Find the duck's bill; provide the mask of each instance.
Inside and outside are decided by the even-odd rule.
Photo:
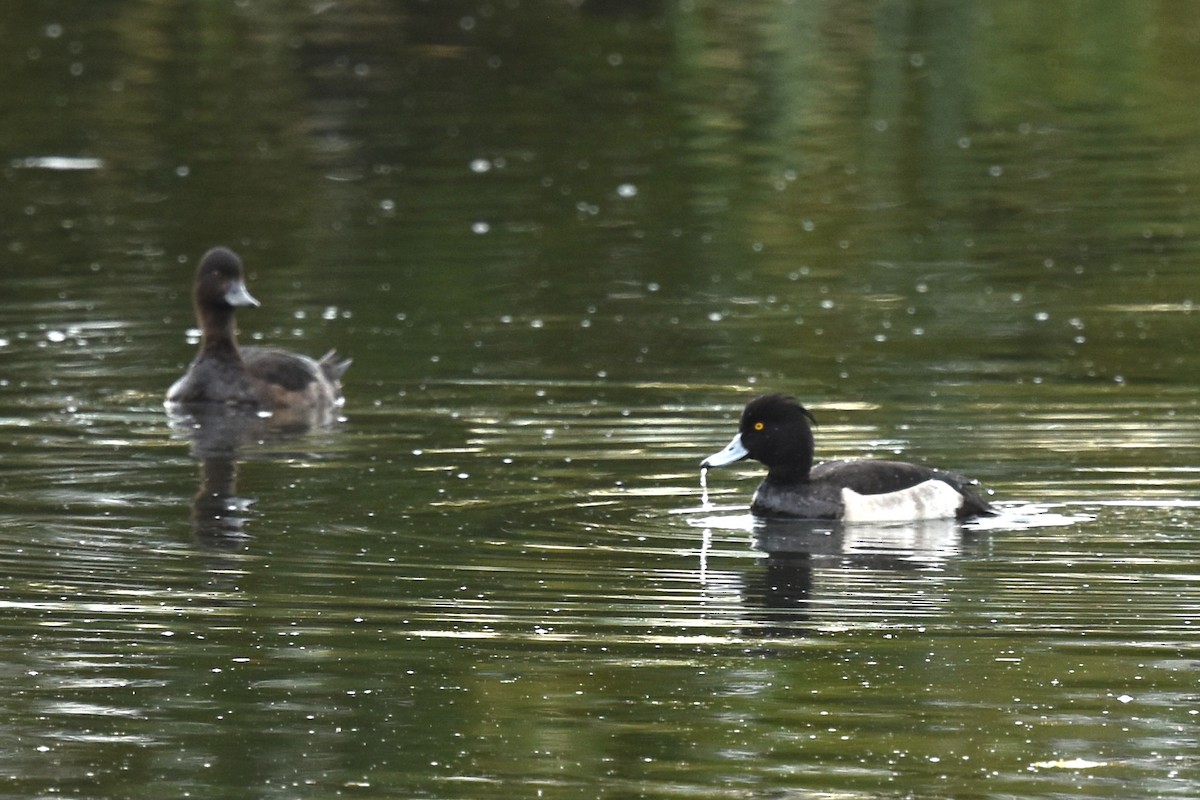
[[[243,281],[240,280],[233,283],[226,292],[224,299],[229,305],[234,307],[259,306],[260,304],[248,291]]]
[[[738,433],[724,449],[704,459],[700,466],[706,468],[724,466],[744,459],[748,456],[748,452],[742,443],[740,434]]]

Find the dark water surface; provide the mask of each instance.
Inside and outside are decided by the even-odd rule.
[[[15,797],[1200,797],[1200,353],[1195,346],[1200,178],[1200,19],[1191,3],[608,2],[38,2],[6,6],[0,95],[0,627],[0,795]],[[895,455],[975,474],[994,488],[1002,514],[980,523],[850,527],[756,524],[747,513],[758,465],[712,472],[704,504],[697,463],[729,441],[742,403],[765,389],[794,392],[817,414],[819,456]],[[162,394],[195,352],[188,285],[198,255],[219,242],[242,252],[260,307],[240,314],[242,339],[352,356],[343,421],[307,435],[280,433],[265,420],[210,420],[203,435],[163,412]]]

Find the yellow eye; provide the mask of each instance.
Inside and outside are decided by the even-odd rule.
[[[754,423],[753,427],[755,431],[762,431],[765,427],[763,422],[759,421]]]

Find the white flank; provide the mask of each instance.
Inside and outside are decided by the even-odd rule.
[[[844,507],[843,518],[845,522],[889,522],[955,518],[964,498],[952,487],[941,481],[931,479],[910,488],[890,493],[862,495],[848,488],[842,488],[842,498]]]

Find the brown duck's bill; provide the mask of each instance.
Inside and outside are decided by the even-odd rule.
[[[256,307],[261,304],[250,294],[243,281],[235,281],[229,288],[224,296],[224,300],[232,307],[244,307],[249,306]]]

